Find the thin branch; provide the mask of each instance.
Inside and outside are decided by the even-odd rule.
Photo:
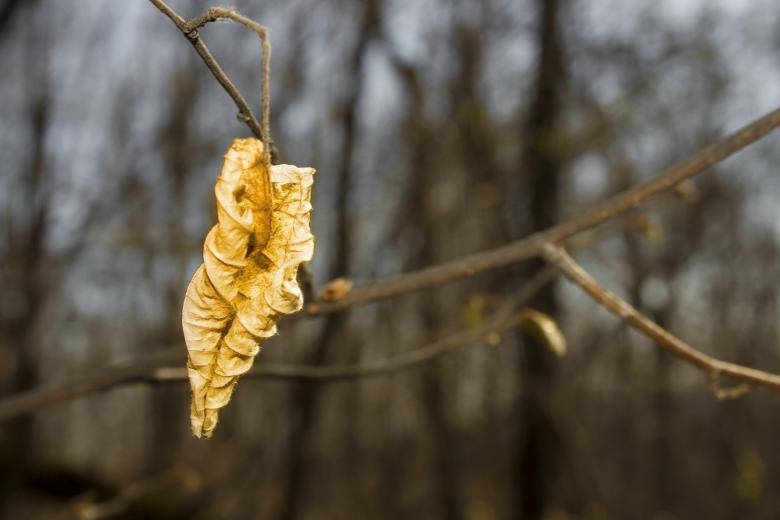
[[[584,230],[589,229],[639,206],[645,201],[661,193],[672,190],[680,183],[701,173],[772,132],[780,125],[780,109],[776,109],[739,129],[731,134],[667,169],[653,179],[628,189],[610,198],[579,216],[557,225],[545,232],[545,241],[557,243]]]
[[[723,374],[750,384],[780,389],[780,376],[748,367],[720,360],[698,350],[672,334],[642,314],[627,302],[603,287],[575,262],[562,247],[548,242],[543,249],[543,257],[557,267],[570,281],[579,286],[594,300],[622,320],[656,342],[663,348],[713,377]]]
[[[532,296],[555,277],[555,270],[543,269],[534,276],[498,310],[492,320],[484,327],[451,335],[422,348],[394,356],[384,361],[361,365],[317,366],[273,364],[260,364],[242,377],[260,379],[308,379],[326,381],[352,379],[384,375],[411,368],[469,344],[480,341],[489,334],[499,332],[517,324],[519,319],[513,313],[514,309]],[[185,372],[165,367],[172,365],[184,365],[186,351],[182,348],[173,348],[160,351],[141,360],[95,369],[93,374],[11,396],[0,401],[0,423],[22,415],[78,397],[121,386],[137,383],[158,383],[176,380],[185,380]]]
[[[89,375],[79,377],[50,386],[36,389],[4,398],[0,402],[0,422],[78,397],[102,391],[117,386],[121,386],[142,380],[153,370],[158,367],[178,363],[184,364],[186,360],[186,351],[182,348],[169,348],[150,355],[143,359],[106,367],[95,368]]]
[[[653,179],[615,195],[581,214],[545,230],[497,248],[357,287],[342,299],[335,302],[314,301],[304,308],[309,315],[320,315],[371,302],[385,299],[443,284],[540,256],[545,245],[550,242],[558,243],[574,235],[597,226],[635,208],[650,198],[674,188],[677,184],[702,172],[768,134],[780,125],[780,108],[756,120],[724,138],[662,172]]]
[[[267,35],[267,29],[253,20],[230,8],[217,7],[209,9],[203,14],[185,23],[189,34],[210,22],[221,20],[231,20],[243,25],[256,33],[260,39],[262,47],[262,71],[261,76],[262,92],[261,96],[262,102],[262,115],[261,140],[267,144],[272,143],[270,132],[270,69],[271,47]],[[266,167],[270,169],[271,161],[271,146],[264,146],[264,160]]]
[[[323,382],[370,378],[380,376],[388,375],[416,367],[450,352],[460,349],[470,344],[481,342],[492,333],[500,333],[519,324],[522,316],[513,315],[500,321],[492,321],[489,325],[470,331],[459,332],[440,339],[424,347],[394,356],[382,361],[352,365],[305,365],[259,364],[243,375],[242,379],[261,379],[306,380]],[[187,380],[187,369],[176,367],[166,367],[155,370],[145,381],[152,383],[175,382],[183,382]]]
[[[268,69],[270,65],[270,49],[263,27],[231,10],[216,8],[212,9],[188,22],[162,0],[148,0],[172,21],[193,46],[212,74],[232,99],[239,110],[238,118],[248,126],[256,137],[262,140],[268,153],[275,154],[274,143],[270,140],[269,119]],[[202,40],[197,29],[213,19],[207,19],[210,11],[216,11],[220,14],[220,18],[230,18],[243,24],[258,33],[263,43],[263,126],[259,123],[246,100],[221,67],[207,46]]]

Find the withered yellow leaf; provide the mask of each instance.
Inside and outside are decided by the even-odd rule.
[[[191,425],[195,437],[210,437],[217,423],[219,409],[227,405],[239,376],[249,371],[263,339],[275,335],[278,317],[301,310],[303,297],[296,280],[298,265],[312,258],[314,241],[309,225],[314,169],[285,165],[274,165],[268,170],[263,163],[263,143],[255,138],[236,139],[228,150],[215,189],[217,204],[217,222],[205,239],[202,264],[195,273],[188,287],[182,311],[182,323],[188,354],[187,368],[192,392]]]
[[[566,352],[566,339],[555,320],[547,314],[528,308],[524,308],[519,314],[521,328],[539,341],[557,356],[560,357],[564,356]]]

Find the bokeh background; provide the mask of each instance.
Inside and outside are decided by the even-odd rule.
[[[189,433],[187,384],[125,386],[53,406],[0,426],[0,518],[250,519],[443,518],[449,519],[780,518],[780,394],[758,389],[735,401],[718,401],[703,374],[668,356],[559,279],[540,291],[529,305],[555,316],[568,339],[569,353],[559,361],[518,332],[504,333],[498,346],[475,345],[404,373],[376,379],[323,384],[274,380],[242,381],[211,442],[197,441]],[[338,275],[365,282],[494,247],[553,224],[643,179],[777,106],[780,95],[780,8],[775,1],[438,0],[235,0],[235,8],[269,27],[272,46],[272,131],[284,162],[317,167],[313,221],[318,246],[312,266],[316,287]],[[180,306],[214,213],[212,187],[232,138],[247,135],[233,104],[174,25],[148,2],[4,0],[0,4],[0,389],[3,397],[181,345]],[[701,177],[600,230],[595,242],[575,255],[599,280],[693,345],[725,359],[779,371],[780,189],[778,137],[770,136]],[[430,290],[320,318],[284,322],[257,362],[325,364],[375,361],[425,345],[451,332],[480,326],[542,266],[531,261]],[[220,22],[200,31],[217,58],[259,114],[260,47],[254,34],[239,26]],[[201,13],[209,2],[170,1],[185,18]]]

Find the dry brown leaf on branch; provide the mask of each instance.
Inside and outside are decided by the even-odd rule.
[[[555,320],[550,316],[544,313],[529,308],[525,308],[519,312],[521,328],[526,332],[539,341],[558,357],[564,356],[566,352],[566,339]]]
[[[312,258],[314,239],[309,226],[314,169],[285,165],[274,165],[268,170],[263,161],[263,143],[255,138],[235,139],[227,153],[215,189],[217,204],[217,224],[209,231],[204,244],[203,263],[194,274],[186,293],[182,314],[183,330],[188,353],[188,372],[192,393],[191,418],[192,431],[196,437],[210,437],[217,423],[219,409],[227,405],[239,377],[250,369],[263,339],[276,334],[276,322],[281,315],[301,310],[303,297],[296,279],[299,264]]]
[[[336,301],[341,299],[349,293],[354,285],[352,280],[343,277],[339,277],[327,282],[318,293],[318,299],[325,301]]]

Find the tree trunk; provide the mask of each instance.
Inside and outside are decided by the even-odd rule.
[[[362,88],[362,80],[366,51],[377,30],[379,19],[379,2],[371,1],[364,5],[362,19],[357,42],[350,58],[350,91],[344,105],[343,120],[344,135],[340,155],[339,179],[337,188],[338,198],[337,202],[338,216],[335,247],[336,251],[335,260],[330,271],[330,278],[346,275],[349,271],[352,248],[349,208],[351,201],[351,185],[354,174],[354,153],[358,120],[358,105]],[[308,448],[315,426],[320,395],[315,384],[300,382],[293,391],[292,407],[298,413],[288,444],[288,483],[285,489],[279,517],[284,520],[292,520],[300,517],[305,505],[306,478],[310,471]],[[329,315],[311,356],[304,362],[314,365],[322,365],[341,337],[347,318],[347,311]]]
[[[553,389],[555,372],[554,361],[547,348],[523,336],[519,341],[523,344],[519,391],[516,402],[517,450],[513,466],[514,476],[514,510],[517,517],[527,519],[542,518],[554,499],[559,480],[562,447],[555,423],[549,412],[548,398]],[[560,8],[558,0],[539,0],[538,44],[539,56],[536,73],[534,97],[524,126],[524,171],[527,176],[527,193],[530,210],[531,232],[546,228],[556,223],[558,208],[557,199],[558,185],[564,160],[544,144],[556,129],[556,122],[561,111],[560,88],[564,78],[564,63],[562,45],[559,29]],[[534,308],[555,317],[559,312],[553,285],[549,286],[539,292],[530,304]],[[545,266],[542,261],[532,262],[531,273]]]

